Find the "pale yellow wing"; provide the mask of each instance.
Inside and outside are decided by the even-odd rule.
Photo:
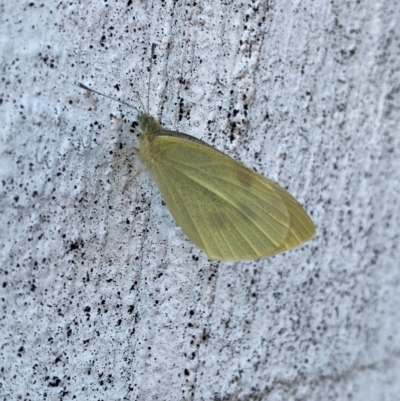
[[[151,142],[150,151],[154,162],[149,166],[151,174],[161,192],[172,215],[184,233],[196,246],[205,251],[210,258],[222,260],[235,260],[254,259],[275,254],[299,245],[315,235],[315,227],[308,215],[293,197],[276,183],[254,172],[227,156],[208,146],[181,138],[158,136]]]

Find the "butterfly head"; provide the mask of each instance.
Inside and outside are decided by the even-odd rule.
[[[164,130],[164,128],[159,124],[155,118],[146,113],[140,113],[138,117],[139,128],[141,133],[141,136],[145,136],[149,139],[150,143],[156,136],[161,135]]]

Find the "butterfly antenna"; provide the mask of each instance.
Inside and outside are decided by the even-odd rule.
[[[138,97],[144,113],[146,113],[146,109],[145,108],[139,92],[137,91],[136,93]],[[149,114],[148,111],[147,114]]]
[[[151,53],[149,67],[149,74],[148,89],[147,110],[147,114],[149,114],[149,105],[150,89],[151,77],[153,61],[154,53],[156,45],[155,43],[152,43],[151,49]]]
[[[81,88],[90,92],[95,93],[102,96],[110,99],[124,105],[133,109],[138,113],[140,112],[134,107],[128,103],[125,102],[110,96],[104,94],[97,91],[86,86],[81,83],[78,83],[77,86]]]

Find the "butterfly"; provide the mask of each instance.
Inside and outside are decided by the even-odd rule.
[[[316,230],[313,222],[301,205],[283,188],[273,181],[257,173],[206,143],[190,135],[165,129],[147,112],[138,112],[139,145],[133,150],[146,167],[161,193],[171,214],[186,236],[211,259],[226,261],[256,259],[273,255],[297,247],[315,236]],[[81,88],[110,98],[79,83]]]

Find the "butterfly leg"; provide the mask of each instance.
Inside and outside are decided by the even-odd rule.
[[[120,156],[120,157],[113,159],[110,161],[100,164],[96,166],[96,170],[98,168],[104,167],[104,166],[121,160],[126,158],[126,156],[137,152],[137,148],[136,147],[132,147],[134,148],[131,148],[127,151],[122,153]]]
[[[145,168],[140,170],[136,173],[136,174],[129,178],[129,180],[125,183],[122,193],[123,195],[126,189],[135,178],[141,173],[147,169]]]

